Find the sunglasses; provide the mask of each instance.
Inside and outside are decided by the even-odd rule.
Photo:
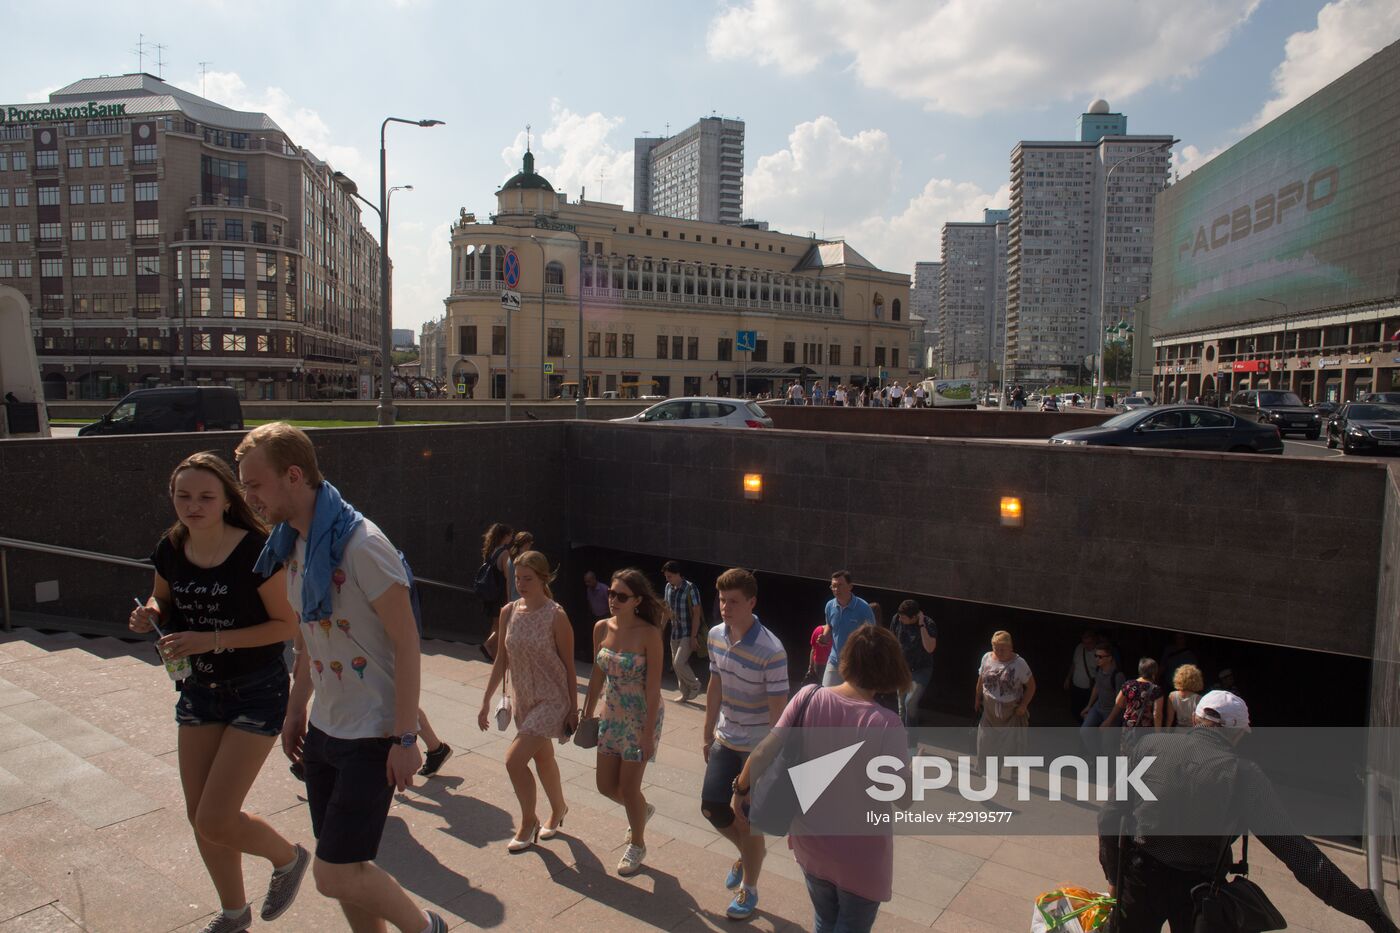
[[[633,598],[634,594],[626,593],[609,589],[606,595],[610,599],[624,602]]]

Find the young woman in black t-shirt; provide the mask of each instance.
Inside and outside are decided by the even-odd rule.
[[[188,816],[195,830],[197,844],[224,909],[205,926],[205,933],[237,933],[251,926],[252,912],[245,891],[241,862],[243,852],[266,859],[275,868],[260,917],[273,920],[291,905],[310,859],[306,850],[289,842],[260,817],[240,811],[244,800],[282,728],[290,690],[283,656],[284,642],[294,637],[298,618],[288,602],[284,570],[265,580],[252,569],[266,541],[266,528],[245,501],[228,464],[208,452],[191,455],[178,465],[170,478],[170,492],[178,520],[161,538],[152,557],[156,569],[151,597],[128,619],[132,631],[149,632],[157,624],[164,635],[157,643],[164,658],[190,658],[191,674],[177,685],[178,760]]]

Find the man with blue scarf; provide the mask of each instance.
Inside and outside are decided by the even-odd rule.
[[[409,786],[423,759],[417,747],[420,672],[419,638],[412,609],[408,576],[394,546],[375,524],[358,513],[320,473],[312,443],[303,431],[280,421],[255,428],[239,444],[236,455],[248,502],[275,526],[254,569],[266,575],[286,566],[289,601],[298,615],[293,682],[282,738],[284,753],[303,766],[316,849],[313,874],[320,892],[339,901],[352,930],[382,930],[387,921],[403,933],[446,933],[442,918],[418,909],[396,880],[374,864],[393,794]]]

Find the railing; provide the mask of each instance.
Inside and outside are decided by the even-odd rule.
[[[5,537],[0,537],[0,603],[3,607],[3,630],[9,633],[12,629],[12,618],[9,594],[8,567],[8,551],[12,549],[91,561],[146,570],[151,569],[153,565],[150,560],[125,557],[100,552]],[[462,593],[475,594],[474,588],[445,582],[415,575],[414,582]]]
[[[265,235],[259,238],[250,231],[239,233],[230,233],[224,230],[214,231],[207,234],[201,231],[190,231],[186,229],[173,233],[170,239],[172,243],[211,242],[244,242],[260,245],[280,246],[294,249],[298,248],[299,242],[297,237],[289,235]]]
[[[251,209],[284,215],[284,206],[279,202],[254,197],[205,194],[190,197],[190,207],[219,207]]]

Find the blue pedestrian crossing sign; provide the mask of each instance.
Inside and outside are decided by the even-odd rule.
[[[506,253],[503,264],[503,270],[505,283],[508,289],[514,289],[519,283],[521,272],[521,264],[518,256],[513,249],[509,249]]]
[[[736,349],[742,351],[752,351],[756,350],[757,334],[756,330],[740,330],[736,332]]]
[[[554,369],[554,362],[545,362],[543,365],[543,370],[544,374],[549,375],[553,375],[555,370]]]

